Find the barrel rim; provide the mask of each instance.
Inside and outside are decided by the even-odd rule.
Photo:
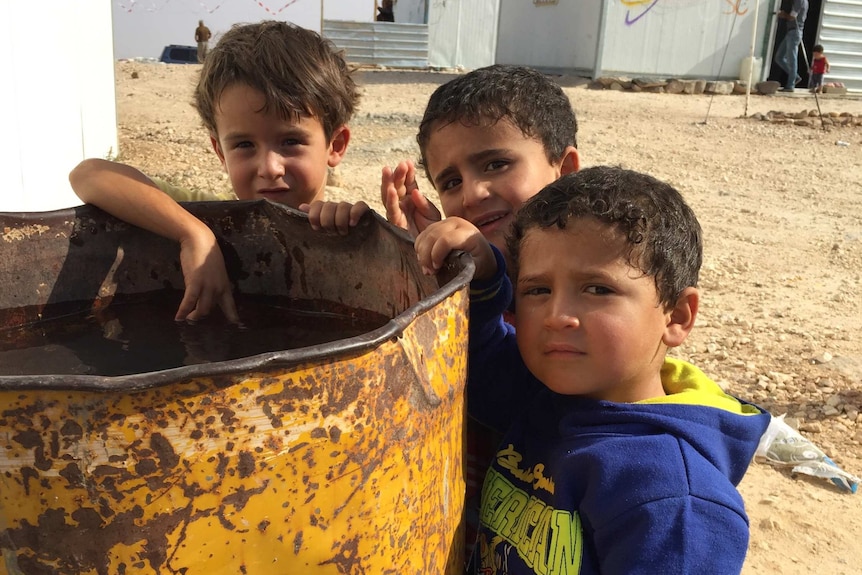
[[[242,373],[267,371],[304,363],[317,362],[328,357],[358,354],[377,347],[388,340],[399,337],[414,320],[469,284],[475,272],[475,265],[471,256],[465,252],[454,252],[447,257],[443,269],[451,270],[461,268],[457,274],[427,297],[414,304],[379,328],[356,336],[307,347],[265,353],[226,361],[197,364],[151,372],[114,376],[103,376],[72,374],[23,375],[0,375],[0,391],[74,390],[111,392],[144,390],[169,385],[177,382],[201,377],[230,376]],[[42,217],[75,212],[76,207],[50,212],[3,212],[0,216],[21,218]],[[406,231],[392,225],[373,210],[370,215],[394,234],[411,243],[413,239]],[[243,203],[272,203],[267,200],[252,200]],[[183,204],[195,204],[200,202],[183,202]]]

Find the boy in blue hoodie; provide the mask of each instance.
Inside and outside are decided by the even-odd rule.
[[[728,395],[694,366],[665,357],[668,349],[682,344],[693,327],[699,304],[697,281],[702,258],[701,229],[693,213],[675,189],[647,175],[612,167],[595,167],[561,177],[527,202],[516,215],[508,243],[511,283],[506,274],[506,261],[473,224],[455,216],[429,226],[416,240],[417,255],[428,274],[436,270],[451,249],[471,252],[477,267],[471,289],[470,360],[473,365],[468,398],[473,416],[505,434],[482,490],[480,536],[473,556],[479,573],[650,573],[739,573],[747,550],[749,531],[743,500],[736,489],[769,422],[770,414]],[[502,319],[514,289],[516,330]]]

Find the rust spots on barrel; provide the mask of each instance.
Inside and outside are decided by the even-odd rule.
[[[32,550],[33,554],[23,553],[18,556],[19,567],[26,573],[84,573],[94,571],[99,575],[116,575],[109,571],[108,559],[110,550],[118,544],[130,545],[138,541],[151,539],[163,548],[168,544],[164,535],[135,525],[143,516],[143,510],[137,506],[127,511],[117,514],[110,523],[106,523],[96,509],[85,507],[79,508],[68,514],[65,509],[49,509],[40,515],[35,526],[24,519],[18,528],[6,530],[6,538],[19,550]],[[182,519],[177,512],[177,517],[167,523],[177,524]],[[157,569],[163,559],[149,565]]]
[[[331,558],[319,564],[324,565],[330,564],[335,565],[340,574],[362,574],[366,573],[362,563],[362,559],[359,555],[359,535],[346,541],[341,542],[338,547],[338,553]]]
[[[255,458],[249,451],[243,451],[239,453],[237,468],[240,478],[246,478],[252,476],[255,471]]]
[[[179,464],[179,458],[172,446],[169,440],[159,433],[153,433],[150,439],[150,447],[158,457],[159,461],[159,465],[163,470],[168,471]]]

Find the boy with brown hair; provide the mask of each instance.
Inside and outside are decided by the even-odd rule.
[[[530,199],[515,216],[508,244],[510,269],[500,251],[472,224],[456,216],[431,225],[416,238],[416,252],[426,273],[434,273],[451,250],[469,251],[477,265],[471,288],[469,353],[474,417],[505,434],[483,486],[480,513],[481,526],[475,556],[477,573],[739,573],[747,551],[749,528],[743,501],[737,490],[771,415],[729,395],[692,365],[665,357],[668,349],[680,345],[692,331],[699,306],[698,278],[702,257],[701,227],[677,189],[644,174],[612,167],[595,167],[561,177]],[[516,330],[502,318],[514,291]]]
[[[430,97],[419,128],[417,139],[426,176],[436,190],[445,216],[462,218],[473,224],[490,243],[506,254],[505,233],[521,206],[541,189],[561,176],[579,170],[580,162],[577,147],[577,119],[570,101],[558,84],[545,75],[531,68],[511,65],[492,65],[469,72],[438,87]],[[466,422],[467,548],[472,549],[479,523],[478,513],[481,483],[500,439],[499,430],[489,429],[472,417],[472,407],[485,400],[472,383],[475,371],[472,356],[468,364],[467,406],[471,416]],[[405,160],[394,168],[383,168],[381,194],[388,221],[416,235],[441,218],[441,213],[419,192],[414,164]]]
[[[429,98],[417,136],[421,157],[420,162],[428,179],[436,190],[445,216],[459,216],[474,222],[498,248],[505,251],[504,234],[513,216],[524,202],[561,175],[578,170],[580,163],[577,147],[577,120],[570,101],[559,85],[545,75],[529,67],[510,65],[492,65],[471,71],[439,86]],[[419,190],[414,162],[405,159],[394,168],[384,167],[382,172],[381,199],[389,222],[409,231],[414,237],[430,224],[443,218],[440,212]],[[309,214],[313,227],[334,228],[346,234],[369,207],[362,201],[355,204],[343,202],[318,206]]]
[[[234,194],[229,197],[189,192],[154,181],[129,165],[97,159],[85,159],[69,174],[72,187],[81,200],[95,205],[119,218],[180,243],[182,267],[186,285],[185,294],[176,315],[176,320],[195,320],[206,316],[214,305],[220,306],[229,321],[239,321],[223,259],[211,229],[184,209],[177,201],[268,199],[298,209],[323,200],[328,171],[339,164],[346,151],[350,138],[349,123],[360,97],[346,62],[330,42],[316,33],[285,22],[265,21],[235,26],[226,33],[205,59],[194,95],[194,105],[210,135],[210,142],[231,182]]]
[[[474,223],[491,242],[505,253],[505,233],[514,215],[525,201],[559,176],[579,170],[580,162],[577,147],[577,118],[569,100],[558,84],[543,74],[528,67],[508,65],[493,65],[472,71],[438,87],[429,99],[417,136],[423,167],[427,177],[438,193],[441,207],[446,217],[457,216]],[[389,221],[412,232],[415,236],[431,223],[441,220],[440,212],[419,192],[414,164],[404,160],[393,169],[386,167],[383,171],[381,194]]]

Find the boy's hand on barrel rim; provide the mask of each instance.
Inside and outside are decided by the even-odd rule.
[[[450,252],[459,250],[469,253],[473,258],[475,265],[474,280],[486,281],[492,279],[497,272],[497,266],[496,259],[490,244],[478,229],[470,222],[459,217],[450,217],[429,226],[416,238],[414,244],[416,253],[423,272],[427,275],[432,275],[439,271]]]
[[[316,201],[309,204],[301,204],[298,209],[308,214],[310,226],[316,231],[336,231],[341,235],[347,235],[350,228],[356,226],[363,215],[371,209],[363,200],[353,204],[348,202]]]

